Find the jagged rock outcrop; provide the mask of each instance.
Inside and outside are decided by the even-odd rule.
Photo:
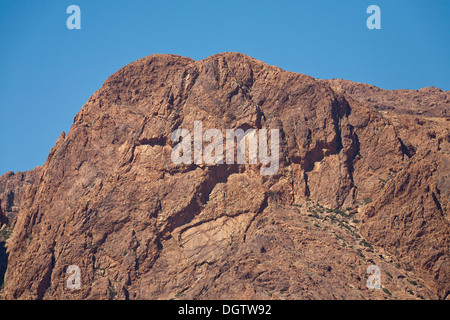
[[[170,299],[254,298],[321,299],[445,298],[449,294],[448,249],[448,123],[445,118],[435,119],[432,136],[413,121],[419,117],[375,109],[347,91],[337,90],[334,83],[283,70],[238,53],[223,53],[198,61],[174,55],[152,55],[132,63],[113,74],[76,115],[69,133],[60,136],[44,165],[33,173],[25,188],[10,174],[0,179],[1,199],[8,198],[6,184],[20,189],[17,205],[20,209],[12,224],[13,232],[7,242],[9,257],[2,297],[8,299]],[[194,121],[202,121],[204,129],[280,129],[280,167],[277,175],[260,175],[260,164],[175,165],[171,159],[171,152],[175,144],[171,139],[172,132],[179,127],[194,131]],[[379,265],[385,273],[383,285],[386,291],[366,289],[366,268],[373,263]],[[81,268],[81,289],[68,290],[66,269],[71,264]],[[404,137],[411,129],[420,132],[422,141]]]
[[[0,227],[8,222],[8,221],[7,217],[3,214],[1,203],[1,199],[0,201]]]
[[[34,169],[26,172],[8,172],[1,176],[0,177],[0,213],[3,212],[4,221],[5,223],[12,222],[17,214],[19,210],[22,197],[27,187],[37,183],[36,176],[37,178],[40,167]]]
[[[331,80],[320,80],[327,82],[336,92],[344,92],[356,100],[368,106],[371,106],[379,110],[392,110],[399,114],[421,115],[429,117],[450,117],[450,112],[449,108],[450,100],[450,94],[438,88],[432,87],[424,88],[417,90],[408,90],[404,89],[394,90],[385,90],[372,85],[361,83],[356,83],[351,81],[339,79],[333,79]]]
[[[415,270],[416,274],[425,280],[429,286],[442,297],[446,297],[449,293],[450,262],[449,257],[450,242],[449,217],[449,181],[450,163],[448,159],[444,161],[440,151],[430,149],[414,157],[399,173],[386,183],[384,190],[377,195],[375,200],[364,210],[361,226],[361,231],[363,235],[372,240],[372,243],[381,246],[398,257],[406,270]],[[450,151],[447,142],[444,154]]]

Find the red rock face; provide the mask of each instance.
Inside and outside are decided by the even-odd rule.
[[[437,101],[440,111],[419,116],[416,112],[405,112],[410,96],[407,91],[391,108],[375,108],[364,100],[366,92],[350,81],[340,88],[336,81],[317,80],[305,75],[284,71],[239,53],[223,53],[198,61],[174,55],[153,55],[129,64],[110,77],[77,114],[70,132],[61,135],[43,167],[26,174],[35,176],[24,187],[10,174],[0,178],[1,203],[13,185],[20,191],[14,199],[18,211],[11,226],[13,232],[6,242],[9,254],[2,297],[8,299],[215,299],[434,299],[447,297],[450,289],[448,200],[449,132],[447,91],[421,90],[414,92],[424,101]],[[280,133],[280,168],[276,175],[260,175],[260,164],[176,165],[171,161],[173,131],[181,127],[193,132],[194,121],[202,121],[203,129],[278,129]],[[382,290],[371,290],[366,287],[367,266],[377,264],[382,271]],[[70,290],[67,286],[67,267],[77,264],[81,271],[81,289]],[[370,99],[381,101],[397,96],[396,92],[370,89]]]
[[[366,105],[378,110],[392,110],[399,114],[421,115],[429,117],[450,117],[450,112],[449,108],[450,100],[450,95],[438,88],[433,87],[423,88],[419,90],[384,90],[374,86],[362,83],[357,83],[350,81],[339,79],[322,80],[330,85],[336,92],[344,92],[349,95],[354,99]]]
[[[36,178],[39,174],[40,166],[32,170],[25,172],[18,172],[14,174],[13,172],[8,172],[4,175],[0,177],[0,213],[4,212],[3,213],[3,219],[4,223],[11,223],[16,216],[19,210],[22,197],[25,192],[26,188],[33,185],[33,184],[37,183]]]

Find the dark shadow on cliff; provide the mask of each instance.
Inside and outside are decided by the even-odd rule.
[[[0,242],[0,287],[3,285],[4,281],[5,274],[7,269],[8,259],[8,254],[6,250],[5,243],[6,242]]]

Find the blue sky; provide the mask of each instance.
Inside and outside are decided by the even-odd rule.
[[[44,163],[49,151],[62,131],[68,132],[76,114],[87,100],[111,74],[130,62],[154,53],[174,53],[198,60],[220,52],[233,51],[241,52],[287,70],[307,74],[317,78],[339,78],[368,83],[387,89],[417,89],[431,85],[450,91],[450,0],[370,0],[249,1],[243,0],[174,1],[130,0],[126,1],[102,0],[0,0],[0,174],[10,171],[26,171]],[[71,3],[81,7],[81,30],[70,30],[66,28],[67,8]],[[367,7],[373,3],[381,8],[381,30],[370,30],[366,27]]]

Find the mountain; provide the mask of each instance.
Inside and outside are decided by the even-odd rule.
[[[108,78],[100,89],[92,95],[76,116],[68,134],[61,134],[43,166],[27,172],[8,173],[0,178],[0,215],[2,223],[0,261],[1,299],[446,299],[450,294],[449,224],[450,92],[434,88],[389,91],[344,80],[323,80],[283,70],[239,53],[223,53],[198,61],[181,56],[155,54],[130,63]],[[261,174],[264,164],[249,162],[213,164],[191,162],[175,164],[172,156],[177,144],[172,134],[181,128],[195,134],[199,120],[203,130],[215,129],[224,134],[229,129],[279,130],[279,167],[275,174]],[[381,289],[369,289],[367,269],[371,264],[380,267]],[[81,289],[68,289],[68,269],[71,265],[80,267]]]

